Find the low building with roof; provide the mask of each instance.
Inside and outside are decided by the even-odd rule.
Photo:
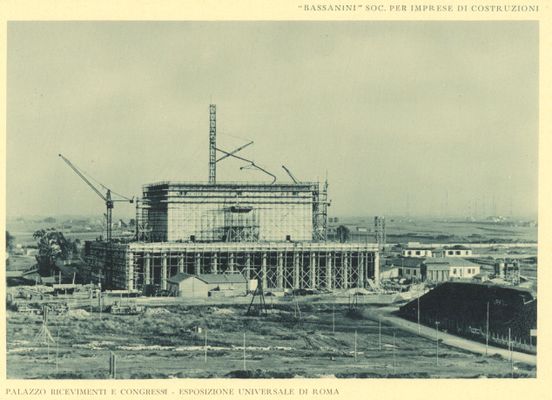
[[[456,279],[471,279],[480,273],[480,266],[477,264],[461,258],[433,258],[425,260],[423,265],[422,274],[425,280],[436,282],[441,282]]]
[[[418,242],[410,242],[405,246],[403,247],[402,252],[402,257],[423,257],[421,258],[429,257],[433,257],[434,247],[429,245],[425,245]]]
[[[168,279],[168,290],[173,296],[191,298],[206,298],[210,296],[219,295],[228,296],[245,295],[247,291],[247,281],[243,275],[239,273],[227,274],[203,274],[195,275],[183,273],[178,273]]]
[[[404,278],[422,280],[422,265],[426,258],[410,257],[398,257],[391,259],[387,260],[386,265],[387,268],[397,268],[397,276]]]
[[[423,267],[422,272],[423,280],[433,282],[444,282],[450,280],[450,273],[449,266],[447,262],[431,262],[429,263],[425,263]]]
[[[453,246],[446,246],[442,248],[434,250],[434,257],[460,257],[458,258],[467,257],[473,257],[473,250],[465,245],[455,245]]]

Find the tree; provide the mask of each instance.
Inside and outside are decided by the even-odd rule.
[[[63,233],[56,231],[53,229],[40,229],[33,233],[33,238],[37,240],[38,254],[36,257],[40,276],[49,276],[56,268],[56,260],[66,260],[69,258],[71,251],[71,243],[64,237]]]
[[[6,231],[6,252],[10,252],[13,250],[15,237],[10,234],[9,231]]]
[[[337,231],[337,235],[339,239],[340,242],[343,243],[348,242],[350,238],[350,232],[349,228],[343,225],[341,225],[335,230]]]

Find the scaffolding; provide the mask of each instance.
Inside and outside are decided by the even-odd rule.
[[[136,199],[136,217],[135,219],[136,223],[135,227],[136,229],[136,233],[135,237],[136,241],[151,242],[152,240],[151,227],[149,223],[149,201],[141,199]]]
[[[379,216],[375,216],[374,219],[374,230],[376,243],[379,245],[380,250],[384,248],[386,244],[386,236],[385,217]]]
[[[154,286],[162,290],[167,289],[167,279],[178,273],[198,274],[241,273],[248,281],[252,279],[259,280],[264,289],[282,290],[287,289],[342,289],[367,287],[369,279],[379,281],[379,256],[376,244],[331,243],[306,242],[302,243],[279,242],[195,243],[144,243],[114,244],[108,247],[102,242],[92,242],[86,257],[87,263],[99,267],[109,259],[112,264],[105,266],[104,283],[108,288],[145,291],[147,286]]]
[[[319,184],[319,189],[313,192],[313,241],[327,241],[327,225],[328,213],[327,211],[329,204],[327,192],[328,188],[328,183],[327,178],[321,188]]]
[[[209,184],[216,184],[216,105],[212,104],[209,106],[210,112],[210,120],[209,143]]]
[[[86,243],[86,256],[89,273],[102,281],[106,287],[145,291],[151,285],[165,291],[168,278],[179,272],[195,274],[208,273],[242,273],[247,280],[258,279],[262,288],[292,289],[303,288],[344,289],[354,287],[364,287],[370,279],[379,280],[378,245],[327,243],[328,197],[328,182],[298,182],[284,166],[294,183],[276,183],[276,176],[251,161],[234,154],[253,143],[245,144],[229,153],[216,147],[216,106],[211,103],[209,122],[209,183],[177,182],[158,182],[143,186],[142,198],[137,201],[135,242],[127,244],[98,242]],[[250,163],[243,168],[256,168],[274,178],[271,183],[231,182],[216,183],[216,163],[227,157],[233,157]],[[217,160],[216,151],[226,154]]]
[[[161,182],[143,186],[143,197],[137,205],[137,240],[148,242],[181,241],[199,241],[203,242],[218,241],[252,241],[256,240],[263,241],[325,241],[327,237],[327,184],[308,182],[293,184],[269,184],[234,182],[229,182],[212,185],[202,183]],[[237,212],[228,212],[236,209],[250,210],[239,217]],[[245,219],[248,227],[240,225]]]
[[[224,213],[223,241],[228,242],[254,242],[259,240],[259,217],[258,212],[249,206],[240,206],[236,205],[225,208]]]

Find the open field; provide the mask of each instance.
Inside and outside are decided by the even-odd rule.
[[[510,377],[510,363],[499,356],[486,357],[440,344],[437,362],[437,341],[422,337],[384,322],[381,326],[381,348],[378,320],[347,316],[347,305],[301,302],[299,306],[301,318],[294,304],[273,303],[267,318],[244,316],[246,305],[193,306],[179,305],[148,308],[143,316],[120,316],[103,313],[101,320],[99,314],[76,310],[64,315],[49,315],[49,328],[57,344],[40,344],[33,341],[41,327],[41,316],[8,312],[8,378],[107,378],[109,354],[111,350],[117,355],[117,378],[216,377],[391,377],[443,377],[447,378],[490,377]],[[535,367],[524,363],[515,363],[515,374],[519,377],[535,377]],[[244,332],[245,336],[245,369],[244,364]],[[356,334],[356,359],[355,354],[355,330]]]
[[[386,225],[387,243],[405,243],[411,241],[416,241],[424,243],[468,243],[517,242],[522,243],[537,242],[537,227],[526,221],[515,222],[495,223],[483,220],[479,221],[468,221],[460,218],[452,219],[421,217],[386,217]],[[341,219],[341,222],[366,227],[373,230],[373,219],[364,217],[351,217]]]
[[[452,219],[421,217],[386,217],[386,223],[387,243],[405,243],[409,241],[418,241],[426,243],[485,243],[490,241],[503,242],[517,242],[522,243],[537,242],[537,227],[526,221],[516,221],[501,223],[494,223],[483,220],[479,221],[468,221],[460,218]],[[54,223],[47,223],[43,221],[7,219],[7,229],[15,238],[16,243],[23,245],[31,245],[35,243],[31,234],[38,229],[54,227],[62,231],[68,239],[93,240],[100,236],[105,236],[105,229],[98,225],[88,226],[74,226],[70,229],[63,227],[68,224],[61,221]],[[340,223],[352,224],[367,227],[369,231],[373,231],[373,217],[349,217],[340,219]],[[128,236],[129,228],[124,231],[115,228],[113,234],[115,238],[122,235]]]

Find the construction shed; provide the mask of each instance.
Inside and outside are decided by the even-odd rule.
[[[193,298],[205,298],[212,295],[223,296],[228,296],[245,295],[247,291],[247,281],[243,275],[239,273],[229,274],[206,274],[194,275],[183,273],[178,273],[168,279],[168,289],[171,294],[178,297]]]

